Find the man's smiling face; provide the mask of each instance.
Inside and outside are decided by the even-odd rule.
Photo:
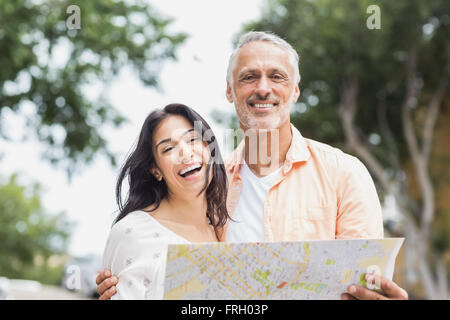
[[[294,69],[289,59],[289,54],[284,50],[269,42],[260,41],[256,41],[247,44],[242,47],[238,53],[232,73],[233,81],[232,88],[230,83],[227,84],[227,97],[230,102],[234,102],[241,127],[243,130],[254,129],[276,129],[290,124],[290,112],[291,104],[296,102],[300,93],[298,85],[294,80],[295,76]]]

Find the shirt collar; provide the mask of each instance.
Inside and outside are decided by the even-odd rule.
[[[293,163],[299,162],[306,161],[310,158],[311,154],[309,150],[305,139],[296,127],[291,124],[292,139],[291,144],[286,155],[286,159],[284,165],[289,168],[285,173],[290,169]],[[242,140],[236,149],[232,153],[227,166],[227,171],[234,176],[238,173],[244,161],[245,142],[246,141]]]

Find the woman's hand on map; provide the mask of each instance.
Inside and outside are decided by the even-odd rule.
[[[99,294],[99,300],[107,300],[111,298],[116,292],[116,288],[115,286],[118,282],[118,277],[112,275],[110,270],[106,269],[98,274],[96,278],[97,290]]]
[[[384,277],[377,275],[371,274],[367,274],[365,277],[368,289],[361,286],[353,285],[349,286],[348,293],[344,293],[340,296],[342,300],[408,300],[408,293],[392,281]]]

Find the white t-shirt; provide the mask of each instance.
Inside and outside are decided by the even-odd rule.
[[[119,281],[116,286],[117,292],[110,299],[132,299],[136,300],[149,299],[162,299],[164,292],[164,283],[168,244],[189,244],[190,242],[165,227],[147,213],[143,211],[136,211],[130,213],[114,225],[110,232],[103,256],[103,268],[111,270],[112,274],[118,277]]]
[[[258,242],[265,241],[264,222],[264,203],[268,193],[282,167],[268,175],[263,177],[258,177],[253,173],[245,162],[241,166],[239,174],[242,180],[242,190],[236,207],[232,216],[233,220],[228,227],[226,237],[226,242]]]

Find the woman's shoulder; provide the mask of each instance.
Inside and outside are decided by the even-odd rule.
[[[162,242],[173,243],[186,242],[177,235],[166,227],[162,225],[146,211],[135,211],[128,214],[123,218],[114,224],[110,232],[110,236],[109,237],[110,241],[115,241],[138,242],[142,244],[157,243]]]
[[[104,262],[105,266],[108,266],[119,257],[128,256],[145,257],[150,251],[158,249],[167,246],[166,240],[159,229],[152,221],[146,212],[142,211],[136,211],[128,214],[123,218],[114,224],[111,229],[105,246],[104,255]]]
[[[126,227],[145,222],[145,220],[147,213],[143,211],[137,210],[139,211],[134,211],[129,213],[122,218],[118,221],[114,223],[112,229],[115,229],[120,230]]]
[[[147,212],[141,211],[134,211],[129,213],[124,217],[115,223],[112,227],[110,233],[110,237],[120,237],[127,236],[127,238],[132,238],[142,233],[147,234],[153,230],[158,229]]]

